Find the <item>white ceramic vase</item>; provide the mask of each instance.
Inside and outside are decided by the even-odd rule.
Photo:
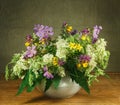
[[[80,89],[79,83],[78,85],[75,81],[71,81],[73,80],[69,77],[63,77],[61,80],[59,85],[57,89],[53,87],[55,86],[51,85],[49,89],[45,92],[43,93],[47,96],[53,98],[69,98],[76,94]],[[37,88],[38,90],[43,92],[45,87],[45,83],[43,83],[39,85],[38,86]]]

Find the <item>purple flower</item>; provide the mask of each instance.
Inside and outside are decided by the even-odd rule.
[[[87,28],[83,30],[82,33],[83,34],[88,34],[90,32],[88,28]]]
[[[90,56],[86,55],[80,55],[79,59],[81,63],[82,62],[89,62],[91,58]]]
[[[58,60],[58,64],[61,66],[64,65],[65,62],[62,60]]]
[[[33,29],[35,33],[40,39],[40,40],[44,38],[46,38],[46,39],[53,35],[54,34],[53,29],[52,27],[40,25],[41,24],[36,24],[38,25],[35,25],[34,29]]]
[[[98,25],[94,26],[93,34],[93,38],[92,42],[95,43],[97,41],[98,37],[99,34],[102,29],[102,26],[96,26]]]
[[[71,33],[71,35],[75,35],[77,32],[77,30],[73,30]]]
[[[49,72],[47,70],[44,74],[44,77],[48,78],[46,79],[51,79],[55,77]]]
[[[35,54],[36,56],[37,51],[36,50],[36,46],[31,46],[33,47],[28,46],[27,49],[27,51],[25,53],[24,58],[30,58],[34,56]]]
[[[43,67],[44,72],[48,71],[48,67],[46,66]]]
[[[26,41],[29,42],[31,42],[32,38],[32,36],[31,35],[27,35],[26,37]]]
[[[64,28],[67,24],[64,20],[62,27]]]

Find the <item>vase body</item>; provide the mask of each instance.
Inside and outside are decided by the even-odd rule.
[[[53,87],[55,86],[51,85],[49,89],[45,92],[43,93],[49,97],[54,98],[67,98],[71,97],[77,93],[80,89],[79,83],[78,85],[75,81],[71,81],[73,80],[69,77],[63,77],[61,80],[59,85],[57,89]],[[45,87],[45,83],[41,83],[43,84],[38,85],[37,89],[42,91],[43,92]]]

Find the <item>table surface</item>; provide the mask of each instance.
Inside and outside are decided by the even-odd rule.
[[[65,99],[52,99],[45,96],[37,90],[36,89],[30,93],[28,93],[25,91],[21,94],[19,96],[15,96],[16,93],[19,86],[20,82],[19,80],[9,80],[11,81],[0,80],[0,105],[29,105],[27,104],[34,105],[120,105],[120,74],[111,74],[109,79],[102,77],[98,78],[101,80],[98,82],[94,82],[94,84],[90,87],[91,91],[91,93],[90,95],[88,94],[82,89],[75,95],[73,97]]]

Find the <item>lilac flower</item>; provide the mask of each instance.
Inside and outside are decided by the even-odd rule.
[[[52,27],[40,25],[41,24],[36,24],[38,25],[35,25],[34,29],[33,29],[35,33],[40,39],[40,40],[44,38],[46,38],[46,39],[50,37],[50,34],[52,36],[54,34],[53,29]]]
[[[33,47],[28,46],[27,49],[27,51],[25,53],[24,58],[30,58],[34,56],[35,54],[36,56],[37,51],[36,50],[36,46],[31,46]]]
[[[83,34],[88,34],[90,32],[88,28],[87,28],[83,30],[82,33]]]
[[[77,32],[77,30],[73,30],[71,33],[71,35],[75,35]]]
[[[93,34],[93,38],[92,42],[95,43],[97,41],[98,37],[99,34],[102,29],[102,26],[96,26],[98,25],[94,26]]]
[[[80,55],[79,60],[80,58],[80,62],[89,62],[91,58],[90,56],[86,55]]]
[[[55,77],[49,72],[47,70],[44,74],[44,77],[48,78],[46,79],[51,79]]]
[[[48,71],[48,67],[46,66],[43,67],[44,72]]]

